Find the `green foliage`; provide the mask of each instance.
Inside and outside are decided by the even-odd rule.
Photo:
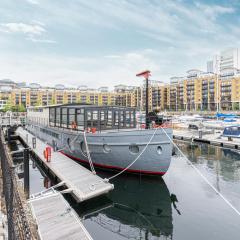
[[[239,107],[239,103],[234,103],[233,106],[233,110],[240,110]]]
[[[5,112],[9,111],[16,112],[26,112],[26,109],[24,105],[11,105],[11,104],[9,101],[5,106],[2,111]]]
[[[51,102],[50,100],[50,105],[55,105],[56,103],[55,98],[52,98]]]

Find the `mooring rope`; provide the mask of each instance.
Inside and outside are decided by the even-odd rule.
[[[70,143],[66,145],[62,148],[57,150],[57,152],[59,152],[67,148],[67,146],[70,151],[71,153],[72,151],[70,147],[70,145],[76,141],[80,134],[77,134],[73,139],[68,142]]]
[[[95,190],[95,186],[103,182],[109,182],[109,180],[111,180],[116,177],[123,173],[133,165],[141,156],[146,150],[149,145],[154,137],[156,133],[159,128],[159,127],[155,129],[153,133],[148,142],[139,155],[127,166],[121,171],[114,175],[108,178],[106,178],[102,179],[95,183],[93,183],[90,185],[90,189],[93,190]]]
[[[226,204],[230,206],[230,208],[232,208],[240,217],[240,212],[230,203],[228,199],[227,199],[212,185],[209,181],[201,172],[186,156],[181,150],[174,142],[164,129],[161,127],[160,127],[163,131],[180,153],[187,161],[191,166],[192,168],[196,170],[196,171],[210,187],[224,200]]]
[[[90,152],[88,146],[88,144],[86,136],[86,132],[84,131],[83,133],[85,145],[86,149],[87,157],[88,158],[91,170],[95,175],[96,173],[91,157]]]

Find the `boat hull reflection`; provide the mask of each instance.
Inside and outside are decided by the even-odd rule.
[[[109,195],[110,202],[107,208],[105,205],[98,213],[95,208],[92,214],[91,214],[85,204],[84,208],[85,214],[83,213],[84,218],[90,221],[90,224],[97,224],[108,231],[113,232],[125,238],[142,239],[160,238],[164,235],[164,239],[171,239],[173,230],[172,218],[171,197],[167,187],[165,183],[161,177],[157,178],[151,178],[146,176],[140,177],[125,175],[121,175],[114,180],[115,189]]]

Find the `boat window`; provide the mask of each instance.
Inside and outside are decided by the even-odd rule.
[[[103,146],[103,150],[106,154],[107,153],[111,152],[111,148],[108,144],[104,144]]]
[[[84,113],[84,109],[77,109],[77,114],[83,114]]]
[[[49,121],[51,126],[55,126],[55,108],[50,108],[50,112]]]
[[[159,155],[162,154],[162,147],[160,146],[157,147],[157,152]]]
[[[133,144],[129,146],[129,151],[134,154],[137,154],[139,151],[139,147],[137,145]]]
[[[82,114],[78,114],[77,117],[77,125],[79,126],[83,126],[84,124],[84,115]]]
[[[98,111],[93,111],[93,120],[98,120]]]
[[[103,111],[100,112],[100,117],[101,121],[105,120],[105,112]]]
[[[232,131],[238,131],[238,127],[232,127]]]
[[[60,126],[60,108],[58,108],[60,107],[56,108],[56,126]]]
[[[67,114],[67,108],[62,108],[62,114]]]
[[[74,109],[70,108],[69,111],[70,116],[72,113],[72,115],[75,114],[75,109],[73,108]]]
[[[92,118],[92,113],[89,109],[87,112],[87,120],[91,120]]]
[[[61,123],[61,127],[67,127],[67,108],[62,108],[62,114],[61,118],[62,116]]]
[[[125,122],[124,119],[125,121],[124,116],[124,112],[122,109],[120,112],[120,126],[123,127]]]
[[[107,127],[110,128],[112,127],[112,111],[110,110],[108,110],[107,115]]]
[[[118,113],[120,113],[118,111],[114,111],[114,125],[117,126],[118,126],[119,122],[119,117]]]
[[[65,113],[63,116],[62,114],[62,118],[61,125],[63,127],[67,127],[67,116]]]
[[[68,114],[68,127],[71,128],[72,128],[73,124],[75,125],[76,123],[75,112],[75,108],[70,108]]]

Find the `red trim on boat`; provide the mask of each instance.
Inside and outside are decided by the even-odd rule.
[[[138,173],[154,175],[159,175],[163,176],[166,172],[156,172],[152,171],[140,170],[127,169],[126,172]],[[125,169],[120,167],[107,165],[102,164],[93,163],[94,166],[102,168],[106,168],[110,169],[121,170]],[[60,151],[62,154],[74,160],[84,163],[89,163],[88,161],[80,159],[76,157],[70,155],[62,151]]]

